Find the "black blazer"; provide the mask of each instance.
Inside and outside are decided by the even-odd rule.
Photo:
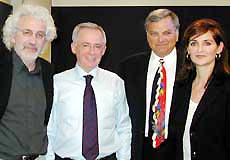
[[[121,62],[118,69],[118,73],[120,77],[124,80],[127,98],[132,125],[132,135],[131,154],[132,160],[143,160],[143,146],[145,135],[145,126],[146,104],[146,83],[148,67],[151,51],[147,51],[149,52],[145,52],[134,55],[128,58]],[[179,68],[180,63],[181,65],[182,58],[183,57],[178,54],[177,55],[177,68]],[[166,156],[165,152],[163,150],[165,150],[166,149],[162,149],[162,154],[162,155]],[[164,144],[160,146],[165,146]]]
[[[191,159],[194,160],[229,160],[230,158],[230,80],[229,76],[222,74],[214,75],[213,79],[210,82],[203,96],[198,105],[193,117],[190,129],[191,153]],[[176,160],[183,160],[183,137],[189,104],[191,94],[192,82],[195,76],[191,76],[190,79],[183,82],[177,82],[175,85],[173,99],[171,108],[170,127],[170,133],[172,138],[173,138],[176,149]]]
[[[7,106],[10,94],[11,87],[12,81],[12,68],[13,70],[12,55],[14,53],[9,52],[5,50],[3,52],[3,49],[0,53],[0,94],[0,120],[4,114],[5,111]],[[41,58],[38,58],[38,61],[40,61],[42,70],[42,75],[44,87],[46,98],[46,102],[47,106],[45,114],[45,120],[44,124],[46,125],[48,124],[49,116],[51,111],[53,99],[53,67],[51,67],[51,64]]]

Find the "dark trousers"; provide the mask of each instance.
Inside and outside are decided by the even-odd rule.
[[[114,153],[110,155],[103,158],[97,159],[100,160],[118,160],[116,158],[116,154]],[[55,155],[55,160],[73,160],[70,158],[62,158],[56,154]]]
[[[146,137],[144,141],[143,156],[143,160],[153,160],[157,158],[156,153],[154,152],[156,152],[154,148],[152,146],[152,142],[151,138]]]
[[[151,138],[147,137],[146,137],[144,141],[143,154],[143,160],[174,160],[174,156],[173,152],[172,147],[170,147],[166,139],[158,148],[153,148],[152,143],[152,142]]]

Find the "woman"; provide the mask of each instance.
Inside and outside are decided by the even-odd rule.
[[[211,19],[201,19],[193,22],[186,30],[184,34],[183,41],[185,54],[186,56],[184,64],[176,78],[172,106],[170,121],[171,125],[171,136],[174,138],[176,147],[177,160],[183,159],[186,160],[217,160],[230,160],[230,83],[229,72],[230,74],[229,59],[223,31],[219,23]]]

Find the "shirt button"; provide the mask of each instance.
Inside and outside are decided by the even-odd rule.
[[[194,152],[196,151],[192,152],[192,157],[196,157],[196,152]]]

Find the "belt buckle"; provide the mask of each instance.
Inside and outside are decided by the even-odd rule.
[[[39,156],[37,155],[23,155],[25,156],[21,156],[21,160],[34,160]]]
[[[27,157],[29,156],[22,156],[22,160],[27,160]]]

